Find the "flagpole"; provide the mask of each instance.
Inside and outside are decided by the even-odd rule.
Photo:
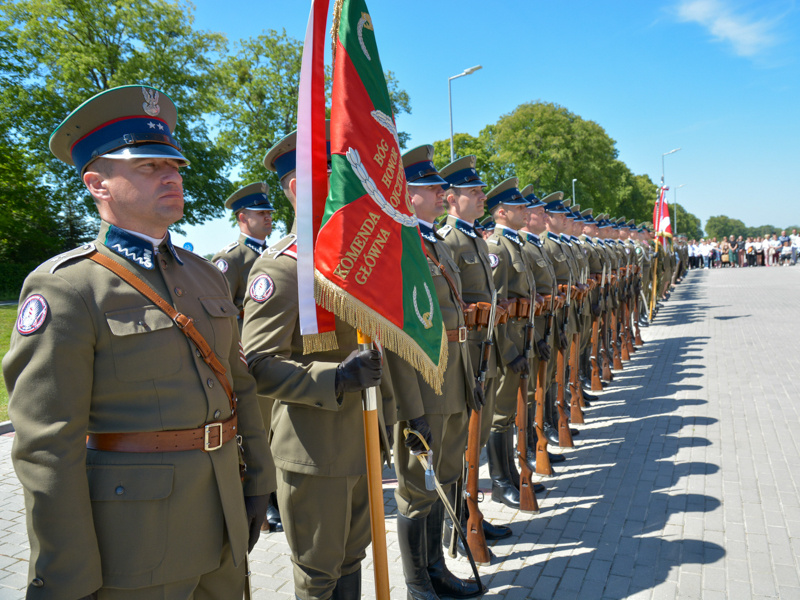
[[[379,422],[377,412],[378,401],[376,387],[370,387],[362,392],[364,430],[367,468],[367,476],[374,572],[376,596],[378,600],[389,600],[390,594],[388,571],[388,556],[386,542],[385,517],[383,495]],[[369,350],[372,346],[372,339],[358,329],[358,341],[360,350]]]

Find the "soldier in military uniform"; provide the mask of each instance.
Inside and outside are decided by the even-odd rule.
[[[405,427],[421,432],[433,452],[434,471],[445,491],[461,477],[467,436],[468,408],[480,410],[485,399],[476,384],[467,344],[467,333],[461,303],[461,283],[459,270],[447,246],[433,228],[433,222],[444,210],[444,189],[448,182],[440,177],[432,162],[433,146],[423,145],[404,153],[402,159],[411,201],[418,218],[420,232],[448,340],[448,360],[441,394],[436,393],[410,364],[392,352],[387,352],[387,364],[393,381],[402,382],[402,393],[397,395],[398,422],[393,445],[398,483],[396,490],[398,538],[409,600],[433,600],[441,596],[467,598],[479,595],[480,590],[476,582],[459,579],[450,572],[445,563],[442,545],[444,507],[435,492],[426,488],[424,470],[414,454],[426,452],[425,444],[414,434],[404,437]]]
[[[521,192],[528,203],[525,225],[519,230],[520,237],[524,240],[523,253],[528,260],[536,286],[537,294],[547,297],[558,293],[555,270],[544,248],[543,242],[539,235],[544,231],[544,202],[535,195],[532,184],[525,187]],[[542,314],[535,317],[534,321],[537,340],[537,354],[533,357],[530,381],[530,394],[533,403],[537,381],[536,373],[542,360],[547,362],[553,359],[551,346],[553,337],[553,331],[545,338],[545,315],[556,303],[552,301],[547,304]],[[536,412],[533,408],[527,412],[529,416],[528,433],[528,461],[532,470],[536,471],[536,442],[537,434],[533,424]],[[550,463],[563,462],[567,458],[562,454],[549,454]]]
[[[258,182],[241,187],[226,200],[225,207],[232,211],[236,218],[241,233],[238,239],[215,254],[212,261],[223,274],[228,282],[233,300],[237,307],[242,310],[249,272],[252,265],[265,249],[266,240],[272,232],[272,215],[274,208],[268,198],[269,188],[266,183]]]
[[[251,373],[255,376],[259,395],[274,399],[271,420],[270,442],[278,471],[278,502],[292,557],[295,593],[300,600],[360,598],[361,564],[370,540],[369,514],[361,391],[380,383],[382,371],[380,351],[358,349],[355,329],[337,318],[334,338],[306,353],[299,327],[296,236],[291,233],[261,255],[253,265],[244,302],[245,316],[243,335],[244,350]],[[265,156],[265,167],[278,172],[283,190],[294,208],[296,204],[295,152],[297,139],[295,131],[275,144]]]
[[[18,323],[2,366],[10,394],[9,412],[16,431],[12,455],[15,468],[24,489],[31,551],[27,598],[149,599],[154,598],[241,598],[244,592],[246,555],[257,540],[269,493],[274,490],[274,469],[255,395],[255,384],[241,359],[236,314],[224,277],[208,261],[172,245],[167,229],[183,216],[183,189],[179,167],[188,164],[172,135],[178,117],[172,101],[157,89],[128,85],[97,94],[70,114],[51,137],[50,147],[55,156],[76,169],[94,199],[102,222],[96,241],[45,262],[25,279]],[[189,318],[203,340],[190,341],[167,311],[177,311],[176,322]],[[161,297],[165,311],[122,277],[137,276],[140,288]],[[240,475],[240,458],[248,467]]]
[[[519,478],[515,463],[516,454],[513,450],[513,427],[517,410],[517,397],[522,373],[530,373],[530,361],[524,358],[524,332],[528,319],[527,311],[521,308],[535,299],[535,284],[530,266],[522,250],[524,243],[517,232],[526,222],[528,202],[519,191],[517,178],[512,176],[487,193],[487,207],[496,225],[495,231],[487,240],[498,302],[503,302],[509,311],[508,323],[498,325],[496,336],[499,372],[495,412],[487,446],[487,455],[492,483],[492,499],[512,508],[520,507]],[[545,488],[538,483],[534,491],[540,491]],[[535,336],[536,344],[541,339]]]
[[[439,173],[449,186],[445,191],[446,218],[443,225],[438,231],[451,251],[452,257],[458,267],[462,288],[462,298],[468,305],[480,302],[491,303],[494,283],[487,243],[477,230],[478,219],[484,215],[486,196],[483,190],[486,184],[481,181],[476,169],[476,156],[470,155],[456,160],[441,169]],[[485,403],[481,413],[480,449],[487,444],[495,403],[497,367],[495,348],[490,353],[484,386]],[[482,344],[486,336],[486,329],[471,328],[466,335],[473,371],[477,374],[480,368]],[[485,520],[483,526],[486,539],[501,539],[511,535],[511,529],[505,526],[496,526]]]

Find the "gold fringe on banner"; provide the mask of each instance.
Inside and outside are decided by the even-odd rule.
[[[448,343],[445,331],[442,327],[442,338],[439,351],[439,364],[437,365],[422,351],[409,335],[381,315],[326,279],[320,272],[315,272],[315,299],[319,305],[332,312],[346,322],[381,342],[385,347],[394,352],[409,363],[437,393],[441,395],[448,359]]]
[[[302,335],[303,347],[303,355],[307,354],[330,351],[338,350],[338,343],[335,331],[322,332],[324,333]]]
[[[338,39],[342,7],[343,7],[344,0],[336,0],[334,4],[333,13],[331,32],[330,31],[332,42],[332,66],[335,66],[336,52],[336,47]]]

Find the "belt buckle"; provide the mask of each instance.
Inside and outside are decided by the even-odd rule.
[[[205,425],[204,430],[204,443],[203,450],[206,452],[210,452],[215,451],[222,447],[223,443],[223,424],[220,422]],[[210,434],[213,429],[211,428],[218,428],[219,434],[219,441],[217,445],[212,447],[210,441]]]
[[[458,335],[459,333],[458,339],[459,343],[462,343],[467,341],[467,327],[461,325],[458,329]]]

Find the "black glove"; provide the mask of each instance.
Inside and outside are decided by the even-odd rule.
[[[518,357],[511,361],[508,366],[514,374],[525,375],[529,373],[529,363],[523,355],[519,355]]]
[[[593,316],[598,317],[600,316],[601,312],[601,308],[599,302],[598,303],[592,304],[591,305],[591,311]]]
[[[545,361],[549,361],[551,354],[551,349],[549,345],[544,339],[540,339],[536,344],[538,354],[541,359]]]
[[[269,494],[254,496],[245,496],[244,500],[249,531],[248,552],[252,550],[259,538],[260,534],[260,528],[265,519],[269,501]]]
[[[423,417],[414,418],[408,421],[408,427],[419,432],[428,444],[430,447],[432,444],[432,437],[431,432],[426,420],[423,415]],[[404,443],[408,449],[415,453],[425,453],[427,450],[422,442],[417,435],[411,433],[405,438]]]
[[[467,397],[467,401],[469,408],[473,411],[480,411],[485,403],[485,394],[482,386],[476,378],[472,395]]]
[[[335,389],[337,398],[346,392],[357,392],[380,384],[382,372],[381,355],[379,351],[375,349],[355,350],[341,363],[337,366],[335,380]]]
[[[568,344],[567,337],[565,332],[563,328],[558,330],[558,336],[559,340],[560,348],[564,349],[568,348]]]
[[[389,449],[390,448],[392,448],[394,443],[394,427],[391,425],[385,425],[385,430],[388,442]]]

